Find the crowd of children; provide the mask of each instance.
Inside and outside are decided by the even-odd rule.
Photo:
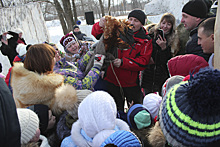
[[[0,118],[1,134],[0,145],[7,147],[15,146],[30,147],[104,147],[134,147],[191,146],[195,147],[210,146],[220,146],[220,113],[220,70],[214,68],[214,33],[215,17],[207,18],[208,10],[203,0],[193,0],[186,3],[182,10],[182,22],[186,30],[190,31],[190,39],[186,45],[186,54],[178,55],[177,41],[179,40],[175,25],[175,17],[170,13],[165,13],[158,24],[151,26],[145,30],[144,26],[146,17],[143,11],[138,9],[131,11],[128,16],[128,21],[132,27],[125,28],[127,40],[122,32],[117,39],[129,44],[128,49],[117,49],[117,56],[110,63],[108,67],[103,67],[109,58],[108,53],[99,53],[100,49],[105,52],[106,31],[107,17],[103,17],[93,27],[92,34],[97,38],[102,38],[97,44],[82,42],[71,32],[65,35],[60,40],[60,44],[65,48],[65,53],[60,51],[55,44],[45,42],[41,44],[27,45],[22,37],[22,30],[18,29],[14,32],[10,31],[1,35],[3,44],[1,51],[6,53],[6,49],[14,50],[11,55],[7,54],[12,65],[8,72],[7,76],[1,75],[0,82]],[[106,88],[100,90],[94,89],[97,83]],[[10,40],[4,38],[8,34],[14,34]],[[124,109],[126,96],[128,109]],[[209,53],[213,53],[208,63]],[[128,39],[129,37],[133,37],[133,41]],[[88,68],[92,62],[92,67]]]

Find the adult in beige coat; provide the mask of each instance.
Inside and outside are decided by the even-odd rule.
[[[20,108],[24,108],[36,104],[44,104],[48,106],[52,110],[54,114],[59,115],[63,111],[67,110],[69,114],[76,115],[74,109],[77,108],[79,104],[78,97],[83,95],[85,96],[92,92],[88,90],[76,91],[74,87],[70,85],[64,83],[64,77],[61,75],[53,73],[53,67],[55,63],[55,59],[54,58],[56,53],[54,49],[50,45],[44,44],[37,44],[30,47],[26,55],[24,63],[15,63],[12,71],[11,80],[13,92],[14,99],[17,107]]]

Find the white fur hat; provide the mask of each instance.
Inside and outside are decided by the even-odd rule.
[[[17,45],[16,50],[16,52],[20,55],[18,56],[22,56],[26,54],[27,51],[26,48],[28,46],[21,43]]]
[[[147,109],[150,113],[152,115],[153,119],[157,116],[158,112],[162,99],[162,97],[154,93],[149,93],[151,94],[148,94],[144,97],[143,104]]]
[[[19,28],[17,28],[13,31],[18,34],[22,33],[23,35],[23,30]]]
[[[21,130],[21,144],[25,144],[29,142],[35,135],[37,130],[38,127],[39,129],[39,119],[36,113],[29,109],[23,108],[17,108],[17,112],[20,126]]]

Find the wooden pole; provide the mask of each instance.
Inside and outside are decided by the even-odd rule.
[[[219,2],[218,5],[216,16],[215,29],[214,33],[215,31],[214,36],[214,55],[215,53],[214,58],[214,67],[215,69],[219,69],[220,71],[220,8],[219,4],[220,6]]]

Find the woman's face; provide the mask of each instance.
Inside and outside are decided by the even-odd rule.
[[[77,42],[73,42],[75,43],[72,43],[67,46],[66,45],[67,50],[73,54],[74,54],[78,53],[79,49],[79,46]]]
[[[164,34],[169,34],[172,28],[172,24],[168,22],[164,19],[161,23],[160,26],[160,27],[164,32]]]
[[[51,110],[48,111],[49,115],[49,118],[47,130],[48,130],[54,127],[54,126],[56,122],[56,117],[53,115]]]
[[[55,63],[59,61],[60,61],[61,57],[59,53],[59,50],[55,47],[57,46],[53,46],[53,48],[54,48],[56,52],[55,57]]]

